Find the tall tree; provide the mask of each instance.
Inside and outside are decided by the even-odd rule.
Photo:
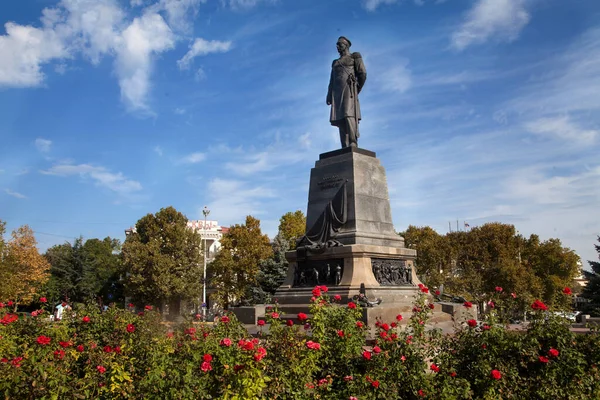
[[[187,227],[187,218],[173,207],[167,207],[154,214],[147,214],[136,223],[136,232],[128,236],[122,248],[122,256],[123,270],[126,276],[125,283],[128,293],[135,299],[148,304],[160,305],[165,302],[169,304],[172,315],[178,315],[180,300],[196,299],[201,291],[202,285],[202,265],[201,238],[199,234]]]
[[[0,298],[13,301],[16,309],[18,304],[28,304],[33,301],[41,288],[45,284],[49,277],[49,265],[47,261],[39,252],[37,248],[37,243],[32,230],[29,226],[25,225],[12,232],[11,239],[8,243],[3,242],[1,246],[3,253],[0,257],[0,281],[2,281],[2,285],[0,285]],[[0,233],[4,232],[4,224],[1,224]]]
[[[51,301],[59,301],[66,298],[74,302],[84,302],[97,299],[99,296],[106,302],[122,300],[122,286],[120,280],[120,244],[119,240],[108,237],[102,240],[96,238],[85,241],[81,237],[76,239],[72,244],[68,242],[49,248],[45,255],[51,266],[50,271],[51,276],[47,286],[47,294]]]
[[[600,315],[600,262],[598,261],[588,261],[592,271],[584,271],[584,275],[589,280],[583,291],[582,296],[590,301],[589,307],[586,307],[588,312],[592,312],[596,315]],[[594,246],[600,260],[600,245],[596,243]],[[600,242],[600,235],[597,238],[599,244]]]
[[[211,286],[215,288],[217,300],[227,309],[232,302],[242,302],[248,295],[250,288],[257,285],[257,279],[261,262],[273,256],[273,251],[268,236],[261,233],[260,220],[248,215],[244,224],[232,226],[228,233],[224,234],[221,240],[221,248],[211,264]]]
[[[294,212],[289,212],[285,214],[280,218],[280,222],[278,232],[282,239],[286,240],[289,244],[289,249],[293,251],[296,247],[296,241],[305,234],[306,226],[306,218],[302,211],[298,210]]]

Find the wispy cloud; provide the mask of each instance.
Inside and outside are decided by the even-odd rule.
[[[363,0],[362,3],[364,7],[365,8],[369,11],[375,11],[380,5],[385,4],[389,5],[391,4],[395,4],[399,2],[399,0]]]
[[[195,152],[185,156],[180,159],[180,162],[186,164],[194,164],[199,163],[205,160],[206,159],[206,155],[204,153],[200,152]]]
[[[121,172],[113,173],[106,168],[101,166],[95,166],[88,164],[59,164],[53,166],[47,170],[40,171],[42,174],[66,177],[71,176],[79,176],[85,179],[91,179],[99,186],[106,188],[121,195],[127,195],[142,191],[142,185],[137,181],[126,178]]]
[[[18,192],[13,191],[7,188],[6,190],[5,188],[5,193],[7,193],[9,195],[19,199],[27,199],[27,196],[24,195]]]
[[[163,151],[162,147],[157,145],[153,149],[153,151],[161,157],[163,156]]]
[[[542,136],[549,136],[580,145],[593,145],[599,135],[599,130],[583,129],[572,121],[568,115],[550,118],[541,118],[526,124],[526,129],[530,132]]]
[[[517,39],[522,29],[526,26],[530,19],[530,15],[526,8],[526,0],[477,0],[473,6],[467,13],[465,19],[459,28],[453,33],[451,41],[452,46],[458,50],[463,50],[470,46],[484,43],[488,41],[505,42],[510,42]]]
[[[229,7],[234,10],[246,10],[254,7],[262,3],[269,4],[274,4],[279,0],[221,0],[221,4],[226,7]]]
[[[49,152],[52,144],[51,140],[41,138],[37,138],[34,143],[38,151],[42,153],[46,153]]]
[[[208,41],[204,39],[200,38],[196,38],[194,42],[190,45],[190,49],[184,56],[184,57],[177,61],[177,63],[180,69],[187,69],[191,66],[192,61],[195,57],[202,56],[212,53],[223,53],[229,51],[231,48],[232,43],[229,41],[222,41],[214,40]]]

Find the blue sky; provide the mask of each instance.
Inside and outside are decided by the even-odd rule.
[[[64,0],[0,1],[0,162],[0,216],[10,230],[27,223],[36,231],[41,250],[77,236],[125,238],[123,231],[145,214],[172,205],[192,219],[201,219],[204,204],[211,209],[210,217],[225,225],[241,223],[248,213],[262,220],[263,229],[272,237],[284,212],[306,209],[309,172],[319,154],[340,147],[336,129],[329,125],[325,97],[337,36],[346,35],[364,59],[369,74],[361,98],[363,116],[359,146],[376,152],[387,172],[395,229],[428,225],[443,233],[458,220],[474,226],[490,221],[513,223],[522,234],[538,233],[543,239],[558,237],[585,260],[597,259],[593,246],[600,231],[600,2],[593,0]]]

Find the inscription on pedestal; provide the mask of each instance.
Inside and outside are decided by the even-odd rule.
[[[297,266],[294,272],[294,287],[311,287],[319,285],[325,285],[336,286],[340,284],[343,274],[343,259],[328,259],[330,260],[310,261],[304,261],[298,262]]]
[[[339,187],[343,182],[343,178],[337,175],[333,175],[329,176],[326,176],[321,179],[317,184],[320,190],[324,190]]]
[[[381,286],[395,286],[412,285],[412,272],[411,268],[406,261],[394,259],[372,259],[371,262],[373,274]]]

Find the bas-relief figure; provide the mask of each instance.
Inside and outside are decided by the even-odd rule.
[[[330,120],[331,125],[338,127],[339,131],[342,148],[350,147],[357,147],[357,141],[359,137],[358,125],[361,118],[360,107],[358,96],[364,85],[367,76],[366,69],[361,54],[357,52],[351,53],[349,49],[351,45],[351,41],[342,36],[337,40],[337,47],[340,57],[333,61],[331,74],[326,101],[327,105],[331,105]]]

